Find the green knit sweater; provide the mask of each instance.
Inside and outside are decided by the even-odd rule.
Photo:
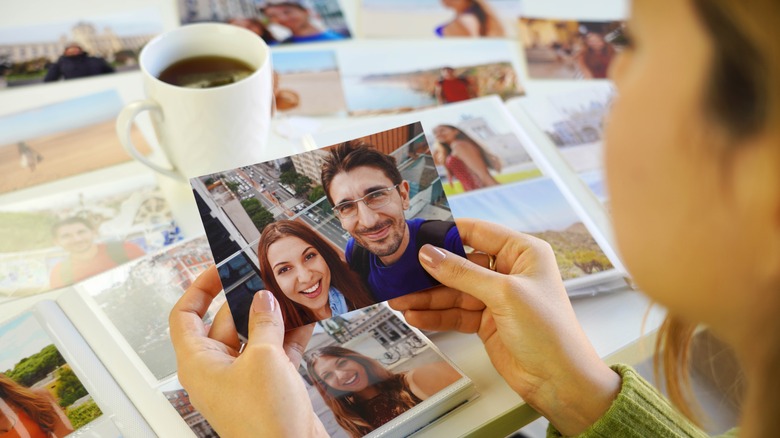
[[[702,438],[710,436],[693,424],[684,416],[671,406],[669,401],[629,366],[625,365],[615,365],[611,368],[622,376],[622,387],[617,397],[608,410],[601,418],[578,437],[583,438],[611,437],[630,438],[672,437],[679,437]],[[551,424],[547,432],[547,438],[553,438],[562,436]],[[737,437],[738,429],[733,429],[721,437]]]

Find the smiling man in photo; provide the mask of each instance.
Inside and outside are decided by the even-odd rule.
[[[359,273],[377,301],[383,301],[412,292],[428,288],[440,284],[425,272],[418,260],[419,247],[429,243],[465,257],[463,246],[454,222],[417,218],[407,220],[404,213],[410,206],[410,183],[403,179],[394,158],[364,144],[358,145],[344,143],[333,148],[323,164],[321,178],[325,193],[343,227],[351,236],[346,247],[345,254],[351,269]]]

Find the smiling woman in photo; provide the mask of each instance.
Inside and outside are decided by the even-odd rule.
[[[408,371],[396,374],[386,369],[377,360],[343,347],[333,345],[321,348],[310,354],[307,364],[307,371],[319,393],[333,412],[338,423],[353,437],[360,437],[381,426],[457,380],[462,376],[445,362],[430,363]]]
[[[19,384],[6,375],[0,373],[0,437],[56,438],[65,436],[74,430],[70,422],[51,394],[43,388],[33,390]]]
[[[274,294],[281,306],[285,327],[292,328],[341,314],[351,310],[368,306],[375,303],[363,287],[360,278],[346,265],[335,248],[309,227],[296,221],[284,220],[267,225],[261,235],[258,251],[261,276],[266,288]]]

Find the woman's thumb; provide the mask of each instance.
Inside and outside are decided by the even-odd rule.
[[[265,290],[261,290],[254,295],[251,305],[248,324],[248,339],[247,346],[267,344],[280,346],[281,348],[283,343],[285,330],[282,316],[279,304],[271,292]]]
[[[503,275],[478,265],[466,259],[441,248],[426,243],[420,250],[419,259],[424,269],[443,285],[470,294],[490,307],[496,297],[496,287],[497,281]]]

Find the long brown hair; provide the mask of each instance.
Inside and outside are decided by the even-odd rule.
[[[354,437],[362,437],[374,429],[371,420],[363,417],[357,407],[361,400],[354,394],[337,390],[331,387],[320,378],[313,369],[317,361],[322,356],[337,358],[347,358],[359,364],[365,369],[370,384],[376,388],[381,393],[388,394],[394,405],[394,409],[399,415],[417,404],[419,400],[410,390],[403,374],[395,374],[385,368],[376,360],[351,350],[335,345],[323,347],[307,355],[307,371],[316,388],[326,403],[333,412],[339,425]]]
[[[308,324],[318,320],[310,309],[292,301],[283,294],[277,282],[272,268],[268,259],[268,250],[271,245],[282,238],[290,236],[297,237],[311,245],[324,259],[331,272],[331,285],[342,293],[346,301],[349,310],[365,307],[376,303],[370,297],[369,292],[364,289],[360,277],[349,269],[348,265],[343,261],[336,250],[311,228],[299,222],[291,220],[280,220],[266,226],[262,232],[258,248],[258,254],[261,276],[266,288],[274,294],[280,304],[284,321],[286,327],[295,327]]]
[[[489,157],[488,152],[476,141],[460,129],[455,126],[446,124],[441,124],[436,127],[443,127],[454,130],[457,132],[455,139],[465,140],[471,143],[479,150],[482,160],[488,169],[499,170],[495,168],[495,165]],[[438,141],[446,152],[448,157],[452,152],[451,144],[449,143]]]
[[[771,129],[777,130],[780,111],[780,47],[777,26],[780,21],[780,3],[776,0],[692,0],[692,4],[714,47],[709,77],[705,87],[703,111],[712,126],[721,127],[729,140],[729,144],[737,146],[745,140]],[[698,408],[690,405],[692,400],[689,379],[689,347],[697,326],[670,314],[660,329],[656,346],[656,376],[662,367],[667,390],[672,401],[686,415],[696,422]],[[780,378],[780,319],[774,318],[765,324],[763,336],[754,341],[763,344],[766,354],[761,372],[751,384],[759,396],[758,404],[751,407],[760,411],[754,413],[760,424],[751,425],[756,436],[773,436],[780,428]],[[779,313],[780,284],[774,295],[767,298],[767,305],[774,307],[775,313]],[[729,151],[716,151],[727,156]]]
[[[19,384],[6,375],[0,373],[0,399],[15,405],[19,407],[45,431],[52,432],[58,417],[54,407],[49,399]]]

